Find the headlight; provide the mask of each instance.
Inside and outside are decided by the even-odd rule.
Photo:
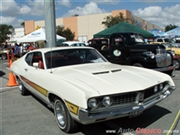
[[[103,98],[102,102],[105,107],[107,107],[111,105],[112,103],[112,101],[110,97],[108,96],[107,96]]]
[[[88,106],[93,109],[94,107],[95,109],[98,105],[97,100],[94,98],[90,99],[88,102]]]
[[[121,51],[116,49],[116,50],[113,51],[114,56],[118,57],[119,56],[121,55]]]
[[[153,59],[155,58],[154,52],[153,54],[151,51],[146,51],[148,52],[143,52],[143,54],[148,56]]]
[[[159,89],[162,90],[163,90],[163,86],[162,82],[159,86]]]
[[[154,92],[155,94],[158,90],[158,86],[155,86],[154,88]]]

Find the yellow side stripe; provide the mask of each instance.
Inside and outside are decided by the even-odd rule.
[[[65,101],[67,105],[68,109],[68,110],[76,115],[78,114],[79,107],[67,101]]]
[[[48,91],[40,86],[34,83],[22,76],[20,76],[23,81],[24,81],[32,87],[42,94],[47,97],[47,95]]]
[[[180,117],[180,109],[179,111],[176,116],[176,117],[173,122],[169,130],[167,131],[169,132],[165,135],[169,135],[172,134],[173,131]]]

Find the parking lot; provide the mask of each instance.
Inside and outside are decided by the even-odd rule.
[[[1,79],[0,83],[1,87],[0,92],[0,135],[68,135],[62,132],[57,126],[53,112],[35,97],[33,95],[25,96],[21,96],[17,87],[7,87],[8,79],[9,72],[7,68],[7,60],[0,60],[0,75]],[[176,85],[176,89],[171,96],[149,109],[144,112],[141,116],[134,118],[128,119],[130,118],[121,118],[113,120],[107,122],[103,122],[95,124],[87,125],[80,125],[80,129],[75,133],[71,135],[100,135],[115,134],[119,134],[123,132],[124,135],[145,134],[165,134],[170,135],[168,131],[171,130],[174,132],[174,135],[180,135],[180,123],[177,122],[179,118],[178,114],[180,110],[180,71],[175,71],[173,79]],[[146,133],[149,131],[152,133]]]

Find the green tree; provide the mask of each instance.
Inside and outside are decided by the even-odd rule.
[[[165,26],[165,32],[166,32],[173,29],[179,27],[176,25],[168,24],[170,25]]]
[[[114,25],[119,23],[120,22],[127,22],[131,21],[132,23],[132,19],[126,18],[124,17],[123,13],[120,12],[119,15],[118,15],[114,17],[112,15],[106,16],[104,19],[106,20],[101,23],[104,24],[106,28],[108,28]]]
[[[23,26],[24,29],[25,23],[26,22],[23,22],[22,21],[21,26]]]
[[[11,38],[8,36],[12,34],[14,29],[11,25],[1,24],[0,25],[0,43],[5,42],[7,42],[5,41]]]
[[[65,37],[67,41],[71,41],[74,40],[75,34],[75,32],[73,32],[68,28],[65,29],[64,26],[58,26],[60,25],[56,26],[56,34],[61,36]]]

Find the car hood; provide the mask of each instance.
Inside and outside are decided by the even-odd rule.
[[[175,52],[175,54],[176,54],[180,55],[180,48],[167,48],[167,50],[171,50]]]
[[[169,79],[170,77],[166,74],[155,71],[148,69],[138,67],[128,66],[122,66],[107,62],[103,63],[87,64],[75,66],[69,66],[55,69],[53,72],[54,75],[59,77],[79,87],[84,86],[83,88],[89,91],[99,93],[99,95],[103,95],[114,94],[118,93],[129,92],[146,89],[147,88]]]

